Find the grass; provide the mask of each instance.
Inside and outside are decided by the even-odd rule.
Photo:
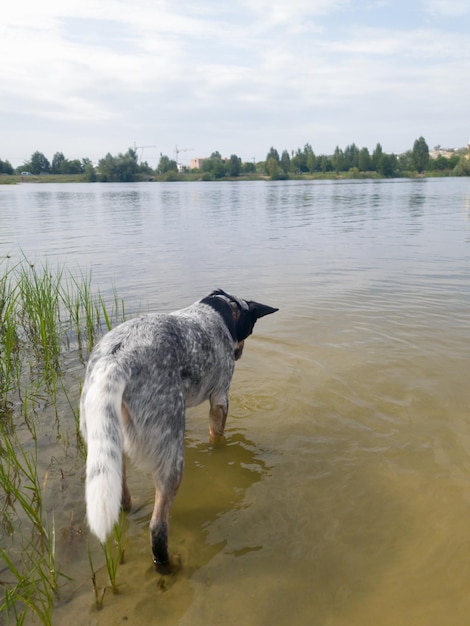
[[[51,624],[52,609],[68,579],[57,561],[55,511],[63,515],[58,502],[45,504],[44,493],[47,482],[47,470],[41,469],[40,448],[44,440],[55,438],[62,441],[65,459],[69,454],[70,442],[62,429],[58,415],[58,396],[73,418],[76,452],[80,457],[80,467],[84,466],[84,448],[79,431],[79,418],[76,399],[81,384],[77,380],[71,390],[67,368],[71,353],[76,354],[83,364],[96,341],[104,332],[125,318],[124,304],[114,289],[111,299],[92,291],[90,275],[73,276],[61,268],[52,269],[46,265],[38,267],[25,260],[16,265],[0,264],[0,486],[0,554],[2,565],[0,569],[0,624],[4,613],[9,624],[23,624],[34,614],[35,623]],[[115,531],[114,543],[104,547],[104,559],[113,592],[117,590],[117,568],[123,557],[121,524]],[[46,435],[45,413],[58,420],[54,434]],[[90,577],[93,582],[93,568]]]
[[[51,615],[54,598],[59,595],[60,579],[66,577],[57,570],[55,560],[55,529],[54,520],[49,520],[44,510],[41,488],[37,466],[37,440],[33,452],[27,451],[2,428],[0,442],[3,460],[0,466],[0,480],[5,490],[5,499],[2,512],[3,524],[6,520],[13,540],[9,550],[0,547],[0,555],[7,566],[9,575],[8,582],[4,582],[5,592],[0,611],[4,610],[10,620],[14,618],[14,623],[22,623],[30,610],[45,624],[51,623]],[[15,556],[10,556],[10,549]]]
[[[33,361],[35,365],[40,364],[47,382],[54,385],[56,378],[56,374],[60,367],[61,339],[59,309],[59,303],[62,275],[61,271],[55,273],[45,267],[38,271],[31,265],[29,271],[21,271],[18,277],[19,299],[21,303],[21,314],[20,323],[26,339],[33,352]]]
[[[124,516],[122,512],[119,522],[115,524],[113,531],[113,537],[109,537],[101,546],[105,561],[105,566],[108,574],[109,586],[104,586],[101,590],[98,586],[96,572],[93,561],[90,545],[88,543],[88,557],[90,569],[92,573],[91,578],[95,600],[96,609],[102,609],[105,595],[109,587],[115,595],[119,592],[117,581],[117,571],[119,566],[124,562],[125,548],[123,544]]]

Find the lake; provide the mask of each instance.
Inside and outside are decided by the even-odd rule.
[[[55,623],[83,624],[248,625],[395,626],[462,626],[470,616],[470,178],[404,180],[101,184],[27,184],[0,187],[0,256],[10,255],[10,264],[24,257],[36,265],[61,266],[76,274],[92,272],[93,285],[105,295],[117,290],[129,313],[181,308],[218,288],[280,308],[280,312],[259,321],[237,366],[231,389],[226,445],[215,449],[208,444],[206,404],[188,412],[185,474],[170,517],[170,549],[182,556],[182,570],[162,588],[151,562],[148,526],[154,500],[151,480],[135,470],[129,473],[135,510],[126,519],[126,561],[117,571],[122,593],[106,596],[102,612],[94,610],[86,541],[58,538],[62,568],[72,579],[54,613]],[[57,517],[70,517],[86,531],[82,459],[52,437],[45,437],[40,453],[45,472],[55,458],[65,467],[66,488],[61,491]],[[84,365],[71,354],[72,396],[77,402]],[[60,412],[65,427],[73,422],[66,402]]]

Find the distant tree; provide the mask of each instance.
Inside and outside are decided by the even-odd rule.
[[[452,169],[456,167],[460,160],[460,156],[462,156],[456,153],[451,156],[449,156],[447,160],[448,160],[449,168]]]
[[[62,152],[56,152],[53,157],[51,165],[51,174],[79,174],[83,172],[84,168],[83,161],[78,160],[80,159],[69,160],[65,158]]]
[[[279,164],[280,160],[280,159],[278,151],[273,147],[271,147],[267,155],[266,160],[267,161],[270,157],[274,158]]]
[[[88,158],[86,157],[82,159],[81,163],[82,171],[84,171],[85,167],[90,164],[92,165],[92,161]]]
[[[138,160],[137,151],[131,148],[124,154],[119,154],[118,157],[117,169],[118,171],[118,180],[122,182],[131,182],[136,180],[138,169]]]
[[[115,172],[116,158],[111,155],[111,153],[107,153],[105,157],[99,160],[98,165],[98,169],[101,182],[110,182],[114,180]]]
[[[354,167],[359,168],[359,150],[357,146],[353,142],[353,144],[347,146],[344,151],[344,169],[347,170],[354,168]]]
[[[292,171],[300,173],[304,173],[313,171],[315,167],[315,156],[312,149],[311,145],[308,143],[306,143],[303,149],[298,148],[296,152],[291,161],[292,168],[291,166]]]
[[[94,167],[91,161],[87,159],[85,164],[85,158],[82,163],[83,173],[84,180],[87,182],[96,182],[97,178],[96,172]]]
[[[61,173],[66,174],[79,174],[83,172],[83,166],[82,162],[78,159],[69,160],[65,159],[61,167]]]
[[[32,154],[29,163],[25,164],[24,168],[30,172],[35,175],[39,175],[42,173],[50,173],[50,164],[48,160],[43,153],[37,151]]]
[[[434,159],[430,159],[429,164],[429,168],[432,170],[443,171],[447,169],[449,169],[449,161],[446,157],[441,154]]]
[[[393,154],[386,154],[384,153],[381,158],[380,169],[379,173],[387,177],[392,177],[396,176],[398,166],[398,162],[397,157]]]
[[[326,172],[331,170],[331,164],[329,159],[327,155],[321,155],[319,159],[320,161],[320,170],[322,173],[326,173]]]
[[[138,165],[137,171],[139,175],[150,177],[154,172],[152,168],[148,163],[147,161],[141,161]]]
[[[137,157],[137,152],[130,147],[127,152],[123,154],[120,153],[116,158],[109,153],[108,153],[105,158],[100,160],[98,166],[100,177],[103,182],[132,182],[136,180],[138,168]]]
[[[255,163],[251,161],[246,161],[248,162],[243,162],[242,165],[241,170],[243,174],[248,174],[255,173],[256,171],[256,167]]]
[[[398,168],[400,172],[408,172],[413,169],[412,156],[411,150],[409,150],[404,153],[400,154],[398,158]]]
[[[363,172],[370,171],[371,167],[371,159],[369,151],[367,147],[363,147],[360,151],[358,157],[358,169]]]
[[[283,150],[280,160],[280,166],[283,171],[286,176],[290,170],[291,166],[291,161],[290,156],[287,150]]]
[[[342,150],[337,146],[333,155],[332,160],[332,164],[334,169],[337,174],[341,171],[345,171],[345,163],[344,154]]]
[[[461,155],[458,162],[453,171],[456,176],[470,176],[470,151],[465,154]]]
[[[377,143],[377,144],[372,155],[371,161],[372,169],[377,172],[381,173],[382,169],[382,165],[383,151],[382,147],[380,143]]]
[[[13,168],[11,164],[8,160],[4,161],[0,159],[0,174],[7,174],[12,175],[14,172]]]
[[[274,160],[279,166],[280,162],[280,159],[278,151],[273,147],[271,147],[266,157],[265,164],[265,168],[267,173],[269,174],[268,169],[268,167],[270,160]]]
[[[272,156],[267,159],[266,166],[266,172],[272,180],[282,180],[287,177],[282,168],[279,161],[274,157]]]
[[[172,160],[167,156],[160,153],[160,159],[159,163],[157,167],[157,173],[164,174],[170,171],[177,171],[178,169],[176,160]]]
[[[412,154],[412,160],[414,167],[419,174],[423,173],[428,166],[430,157],[429,153],[429,149],[425,139],[421,136],[419,139],[415,140],[413,147]]]
[[[306,144],[304,148],[304,150],[306,154],[306,166],[309,172],[312,173],[314,172],[316,167],[317,161],[315,154],[310,144]]]
[[[241,170],[241,158],[234,154],[232,154],[228,162],[227,167],[227,174],[232,177],[239,177]]]
[[[227,174],[227,169],[226,164],[218,151],[214,151],[209,158],[204,160],[202,167],[203,172],[217,179],[223,178]]]
[[[308,171],[306,160],[306,156],[302,149],[298,148],[295,153],[292,157],[291,162],[291,170],[295,173],[300,173]]]
[[[61,152],[56,152],[53,156],[53,158],[51,164],[51,173],[54,174],[59,174],[64,173],[62,170],[62,165],[65,161],[65,157],[63,153]]]

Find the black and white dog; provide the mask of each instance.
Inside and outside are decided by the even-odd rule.
[[[124,322],[105,335],[92,351],[88,364],[80,404],[80,427],[88,449],[86,469],[86,500],[88,521],[92,532],[103,542],[119,518],[120,506],[129,511],[131,501],[126,481],[123,454],[127,455],[136,465],[152,474],[156,487],[155,503],[150,525],[152,551],[157,568],[163,573],[169,572],[168,531],[170,509],[182,478],[184,457],[185,408],[210,400],[209,431],[212,441],[223,435],[228,409],[228,394],[235,362],[241,356],[245,339],[251,334],[257,319],[275,312],[279,309],[231,296],[220,289],[186,308],[169,314],[153,314]]]

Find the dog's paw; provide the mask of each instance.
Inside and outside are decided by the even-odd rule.
[[[154,563],[156,571],[163,576],[167,576],[176,574],[182,567],[182,563],[180,555],[171,555],[169,561],[165,563],[161,563],[154,559]]]
[[[224,434],[220,434],[213,431],[214,430],[209,430],[209,443],[214,447],[223,447],[226,442],[226,438]]]

